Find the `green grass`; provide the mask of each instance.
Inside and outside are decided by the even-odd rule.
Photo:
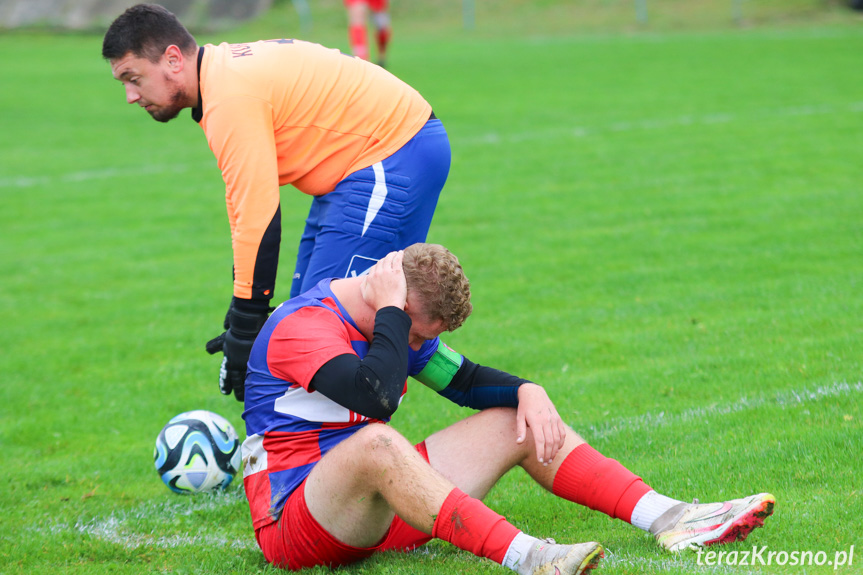
[[[656,14],[647,30],[591,12],[595,24],[560,21],[570,4],[542,2],[520,35],[512,34],[528,3],[502,2],[500,30],[488,25],[488,6],[479,2],[476,31],[463,31],[458,10],[412,24],[404,7],[396,13],[391,69],[425,94],[450,132],[455,161],[429,237],[458,253],[473,283],[475,315],[446,341],[473,359],[544,383],[565,419],[600,451],[619,460],[669,496],[713,500],[769,489],[778,499],[775,517],[736,548],[838,552],[857,545],[856,564],[837,573],[863,573],[861,454],[863,450],[863,295],[863,243],[860,154],[863,144],[863,81],[858,71],[863,39],[857,16],[831,8],[810,17],[804,2],[787,2],[794,16],[773,15],[744,28],[693,16],[684,27]],[[198,408],[220,412],[241,429],[241,407],[215,390],[218,360],[203,353],[204,342],[217,333],[229,297],[231,256],[221,179],[199,128],[185,116],[164,127],[129,105],[99,54],[99,36],[16,32],[0,37],[0,199],[0,374],[0,443],[8,464],[0,482],[0,573],[272,573],[256,547],[242,490],[185,499],[167,491],[152,468],[153,442],[163,424],[178,412]],[[699,567],[694,555],[669,556],[630,526],[548,496],[515,470],[486,500],[522,529],[559,540],[597,539],[609,548],[606,573],[829,573],[833,567]],[[347,573],[502,573],[502,569],[437,541],[413,555],[387,554],[342,570]],[[414,384],[393,424],[414,441],[469,413]],[[207,41],[299,35],[291,5],[281,2],[270,18],[202,38]],[[285,228],[279,294],[285,294],[307,198],[284,189]],[[344,48],[339,4],[323,2],[310,36]],[[767,10],[772,4],[745,2],[746,10]]]

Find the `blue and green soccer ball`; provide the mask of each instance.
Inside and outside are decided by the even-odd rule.
[[[154,453],[155,466],[163,482],[175,493],[185,494],[214,491],[227,488],[240,469],[241,463],[240,440],[234,428],[225,418],[212,412],[201,410],[180,413],[166,424],[157,437]]]

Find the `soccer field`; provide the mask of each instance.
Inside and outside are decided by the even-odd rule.
[[[454,163],[428,238],[458,254],[472,283],[474,314],[462,329],[442,339],[472,359],[543,383],[564,419],[598,450],[618,460],[666,496],[705,502],[769,491],[778,498],[775,513],[761,530],[723,550],[778,552],[770,565],[708,565],[694,553],[666,554],[641,530],[545,494],[518,469],[506,476],[485,501],[521,529],[562,542],[597,540],[608,549],[599,574],[863,573],[863,223],[863,75],[860,18],[835,16],[823,21],[732,27],[564,33],[560,21],[551,33],[467,32],[397,19],[389,68],[426,96],[450,133]],[[152,467],[153,442],[164,424],[182,410],[205,409],[222,414],[243,434],[240,404],[217,393],[218,359],[205,354],[204,343],[217,334],[230,296],[231,248],[222,180],[201,129],[185,113],[166,126],[129,105],[100,55],[100,35],[35,32],[0,34],[0,409],[0,443],[6,463],[0,482],[0,574],[275,573],[256,546],[240,481],[223,494],[181,498],[167,490]],[[360,574],[495,574],[509,571],[436,540],[415,553],[382,555],[339,571]],[[469,414],[414,381],[392,424],[414,442]],[[285,296],[308,198],[287,187],[282,194],[283,242],[277,298]],[[296,23],[279,30],[280,20],[202,36],[206,42],[301,34]],[[796,551],[835,561],[854,546],[853,565],[794,566],[787,559]],[[335,17],[315,20],[314,38],[344,48],[341,28],[324,29]]]

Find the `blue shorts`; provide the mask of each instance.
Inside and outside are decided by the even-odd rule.
[[[432,117],[411,140],[391,156],[371,166],[352,173],[337,184],[334,191],[314,198],[300,243],[290,296],[294,297],[312,287],[322,279],[330,277],[352,277],[364,273],[377,261],[389,253],[426,240],[436,205],[450,168],[451,154],[447,134],[440,120]]]

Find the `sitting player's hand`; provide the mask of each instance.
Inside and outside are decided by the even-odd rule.
[[[403,251],[392,252],[376,263],[362,279],[361,292],[364,302],[377,311],[385,307],[392,306],[404,309],[407,295],[407,287],[402,265],[404,256]]]
[[[516,427],[517,443],[522,444],[526,437],[526,431],[529,427],[533,437],[538,461],[544,465],[549,465],[564,443],[566,435],[566,428],[554,405],[543,388],[535,383],[525,383],[520,386],[518,390],[517,426]]]

